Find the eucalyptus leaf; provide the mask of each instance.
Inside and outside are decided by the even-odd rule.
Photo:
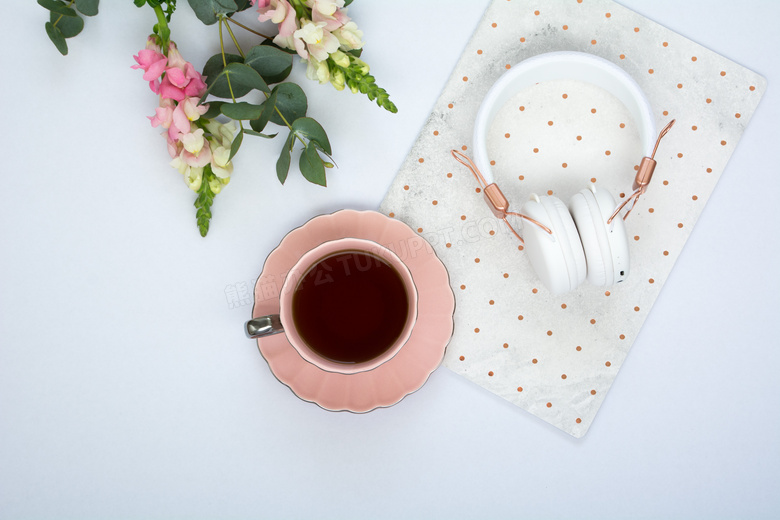
[[[318,153],[316,146],[310,141],[301,154],[299,162],[300,171],[309,182],[325,187],[327,186],[326,179],[325,168],[323,162]]]
[[[210,101],[208,104],[208,108],[205,113],[201,115],[202,118],[207,119],[212,119],[216,117],[221,114],[221,106],[227,102],[219,101]]]
[[[51,11],[64,16],[73,17],[77,17],[78,15],[75,10],[69,7],[63,2],[59,0],[37,0],[37,3],[43,7]]]
[[[80,17],[67,17],[59,15],[51,11],[50,16],[50,22],[54,25],[56,22],[56,28],[60,30],[64,38],[72,38],[79,34],[84,29],[84,20]]]
[[[60,29],[54,26],[52,22],[46,22],[45,27],[46,32],[50,39],[57,49],[63,56],[68,54],[68,50],[67,43],[63,34]]]
[[[220,78],[225,78],[228,83],[229,87],[228,97],[239,97],[238,93],[243,92],[247,92],[253,89],[257,89],[267,93],[271,93],[269,87],[258,73],[250,67],[241,63],[230,63],[222,71],[201,97],[200,102],[202,103],[218,83]],[[230,88],[232,88],[233,96],[230,95]]]
[[[222,15],[234,12],[238,9],[235,1],[231,0],[188,0],[190,6],[200,21],[207,25],[212,25],[218,21],[218,15]]]
[[[252,6],[252,1],[250,0],[236,0],[236,3],[237,7],[236,12],[239,12],[247,9]]]
[[[244,130],[242,126],[239,126],[239,132],[235,137],[231,145],[229,160],[231,160],[235,156],[239,149],[241,145],[243,140]]]
[[[271,90],[263,79],[261,75],[252,68],[244,64],[238,63],[232,63],[227,65],[221,74],[228,75],[232,85],[245,86],[265,92],[270,94]]]
[[[284,184],[288,175],[291,162],[291,155],[295,137],[293,133],[290,132],[281,151],[278,159],[276,165],[277,176],[281,184]]]
[[[332,153],[330,144],[326,133],[322,126],[315,120],[307,117],[303,117],[295,120],[292,124],[292,130],[295,134],[304,138],[308,141],[314,142],[320,149],[330,156]]]
[[[221,113],[230,118],[236,120],[249,120],[258,119],[264,110],[262,105],[256,105],[245,102],[239,102],[237,103],[223,103],[221,107]]]
[[[242,63],[235,62],[227,65],[217,77],[216,84],[220,77],[225,78],[233,92],[234,97],[240,97],[237,92],[248,92],[254,89],[260,90],[267,93],[271,93],[269,87],[259,74],[252,68]]]
[[[272,139],[276,137],[279,133],[271,134],[266,134],[250,129],[244,129],[244,133],[246,134],[264,138],[268,139]]]
[[[272,116],[275,112],[275,107],[277,96],[277,92],[275,88],[271,94],[262,105],[262,111],[260,115],[250,121],[250,127],[257,132],[262,132]]]
[[[262,113],[260,117],[249,121],[250,126],[252,130],[258,133],[262,133],[265,128],[267,122],[267,118],[264,118]],[[265,113],[266,102],[262,105],[264,108],[263,113]]]
[[[99,0],[75,0],[77,10],[86,16],[94,16],[98,14],[98,8]]]
[[[292,69],[292,55],[289,54],[275,47],[261,44],[253,47],[246,53],[246,57],[244,63],[257,71],[264,79],[267,83],[271,84],[280,82],[287,78]]]
[[[231,63],[241,63],[243,60],[241,56],[226,53],[223,61],[222,53],[217,53],[207,60],[203,70],[203,75],[207,77],[206,82],[210,89],[210,93],[216,97],[231,99],[231,95],[226,76],[220,76],[224,68],[224,62]],[[244,97],[252,88],[239,88],[231,82],[235,98]]]
[[[270,121],[276,124],[285,126],[300,118],[303,118],[306,114],[308,107],[306,95],[300,86],[294,83],[280,83],[274,87],[273,92],[276,96],[275,105],[276,109],[284,116],[284,120],[275,109],[270,116]]]

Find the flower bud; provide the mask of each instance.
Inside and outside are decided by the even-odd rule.
[[[330,57],[336,65],[343,68],[347,68],[350,64],[350,60],[348,55],[341,51],[337,51],[331,54]]]
[[[333,86],[339,91],[344,90],[345,86],[345,77],[344,73],[340,69],[336,69],[331,76],[330,81]]]
[[[209,179],[209,187],[213,193],[217,194],[221,191],[222,187],[222,184],[218,178],[213,177]]]
[[[365,75],[369,74],[370,69],[369,65],[365,62],[358,58],[354,58],[353,62],[353,66],[360,74]]]

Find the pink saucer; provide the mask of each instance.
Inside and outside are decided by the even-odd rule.
[[[255,301],[252,318],[279,313],[279,293],[287,272],[303,254],[324,242],[347,237],[371,240],[391,249],[409,268],[418,291],[418,318],[409,340],[393,358],[373,370],[349,375],[323,371],[300,356],[283,333],[258,339],[258,347],[275,377],[288,387],[300,398],[332,411],[368,412],[376,408],[394,405],[407,395],[419,389],[442,361],[446,347],[453,333],[454,295],[450,287],[447,270],[426,241],[405,224],[373,211],[342,210],[332,214],[319,216],[287,234],[279,245],[268,257],[255,287]]]

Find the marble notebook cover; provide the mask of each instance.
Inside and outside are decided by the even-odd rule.
[[[766,88],[766,79],[609,0],[494,0],[485,14],[379,209],[405,222],[426,237],[449,270],[456,301],[455,332],[443,362],[446,367],[577,438],[585,435]],[[659,130],[673,117],[677,122],[659,147],[654,181],[626,221],[631,249],[631,273],[626,283],[606,288],[585,284],[572,293],[553,297],[538,281],[516,238],[491,214],[472,174],[450,156],[451,148],[470,155],[474,120],[483,96],[502,73],[524,59],[542,53],[562,50],[588,52],[612,61],[630,74],[649,97]],[[497,181],[517,212],[530,193],[553,193],[567,203],[571,196],[592,182],[609,190],[617,200],[631,193],[634,168],[642,158],[636,126],[621,103],[599,88],[573,81],[544,82],[522,92],[506,104],[490,130],[488,148]]]

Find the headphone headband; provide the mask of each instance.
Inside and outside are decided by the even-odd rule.
[[[638,126],[642,146],[645,156],[650,157],[656,142],[656,129],[653,114],[648,100],[635,80],[625,71],[608,60],[587,53],[563,51],[543,54],[524,60],[502,75],[487,93],[479,109],[475,123],[473,141],[475,162],[489,184],[495,182],[487,151],[487,135],[491,124],[500,109],[518,92],[540,82],[554,80],[577,80],[592,84],[609,92],[624,104]]]

